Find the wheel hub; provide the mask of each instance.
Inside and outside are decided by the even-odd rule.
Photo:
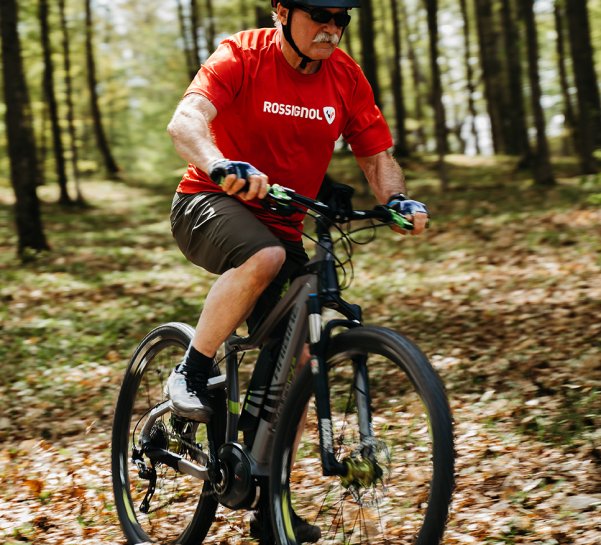
[[[341,477],[341,483],[352,495],[357,503],[362,504],[371,503],[366,497],[372,497],[378,487],[382,494],[385,490],[385,472],[389,472],[390,464],[390,454],[388,448],[384,442],[373,439],[368,443],[364,444],[361,448],[343,460],[343,464],[347,466],[347,472],[345,476]],[[366,496],[366,491],[370,491],[370,494]]]

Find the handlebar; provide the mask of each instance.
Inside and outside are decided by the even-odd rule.
[[[395,210],[384,205],[379,205],[370,210],[352,210],[342,214],[339,210],[335,210],[326,204],[302,195],[289,188],[276,184],[268,185],[268,192],[263,201],[264,206],[273,212],[282,215],[287,215],[301,210],[293,205],[296,204],[311,210],[333,222],[340,223],[355,220],[363,220],[374,219],[386,224],[395,225],[402,229],[410,231],[414,228],[413,224],[404,216]],[[211,179],[220,186],[228,171],[223,167],[217,167],[211,173]],[[238,167],[253,168],[250,164],[237,162]],[[246,179],[247,175],[246,171],[237,174],[238,177],[242,177]],[[239,192],[243,192],[247,190],[249,183],[247,179],[245,186]]]
[[[346,221],[375,219],[383,223],[394,225],[406,230],[413,230],[413,224],[402,215],[391,208],[383,205],[378,205],[369,210],[351,210],[348,214],[341,215],[339,211],[333,209],[328,205],[297,193],[291,189],[277,184],[269,186],[267,195],[264,200],[272,211],[285,213],[291,209],[296,212],[296,208],[290,205],[297,204],[311,210],[332,221],[341,223]]]

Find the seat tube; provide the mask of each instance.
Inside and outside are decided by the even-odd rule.
[[[237,354],[227,342],[226,345],[226,365],[227,387],[227,413],[226,436],[226,442],[237,442],[238,438],[238,423],[240,415],[238,368]]]
[[[310,362],[314,386],[318,423],[323,475],[346,475],[346,466],[336,460],[333,450],[333,435],[328,380],[327,365],[322,347],[321,339],[322,327],[321,304],[317,294],[310,294],[307,302],[310,346]]]

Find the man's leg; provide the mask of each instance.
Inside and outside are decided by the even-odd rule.
[[[228,270],[219,277],[208,294],[196,328],[192,343],[187,352],[183,362],[177,367],[168,380],[167,389],[174,411],[181,416],[203,422],[209,421],[212,413],[207,392],[207,383],[213,366],[215,353],[219,347],[251,311],[260,295],[276,276],[286,257],[284,248],[277,246],[262,248],[239,266]]]
[[[208,294],[198,322],[192,344],[194,348],[203,354],[213,357],[219,347],[227,338],[247,317],[252,310],[259,297],[277,275],[286,258],[286,252],[283,247],[275,246],[261,249],[240,266],[227,271],[216,280]]]
[[[277,275],[285,260],[286,252],[277,238],[241,203],[228,195],[200,193],[192,195],[176,195],[172,206],[171,221],[173,235],[185,256],[193,263],[209,271],[220,275],[208,294],[191,344],[181,364],[177,366],[167,382],[166,392],[171,400],[174,412],[184,417],[204,422],[208,421],[212,412],[207,393],[207,382],[212,370],[216,351],[223,342],[248,315],[263,291]]]

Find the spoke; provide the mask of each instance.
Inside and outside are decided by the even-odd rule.
[[[380,501],[376,494],[375,501],[376,508],[378,515],[378,519],[380,526],[380,531],[383,536],[384,542],[388,544],[388,540],[384,526],[384,522],[382,518],[382,514],[380,508]],[[376,490],[375,485],[374,488],[374,493]]]

